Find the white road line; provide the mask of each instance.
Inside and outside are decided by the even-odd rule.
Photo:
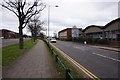
[[[113,57],[110,57],[99,54],[93,52],[92,54],[103,57],[114,61],[120,62],[120,60],[112,58]],[[79,49],[84,51],[86,50],[77,46],[74,46],[74,48]]]
[[[51,44],[54,48],[60,52],[60,53],[65,59],[70,61],[71,62],[77,67],[81,70],[87,75],[94,80],[101,80],[99,78],[89,71],[84,67],[77,62],[69,56],[62,51],[52,44]]]
[[[77,47],[79,46],[74,46],[73,48],[79,49],[83,51],[85,51],[85,49],[83,48]]]
[[[93,52],[92,54],[103,57],[114,61],[120,62],[120,60],[116,59],[106,56],[99,54]]]

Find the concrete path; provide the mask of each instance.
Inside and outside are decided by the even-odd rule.
[[[107,47],[101,46],[92,46],[95,47],[108,50],[120,52],[120,49],[118,48]]]
[[[44,42],[40,40],[33,48],[22,56],[20,57],[5,70],[3,70],[3,78],[59,78],[59,76],[56,68],[55,65],[54,61],[50,55],[50,54]]]

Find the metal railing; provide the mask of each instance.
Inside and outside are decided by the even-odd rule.
[[[50,45],[50,43],[48,41],[44,40],[44,41],[47,45],[55,59],[55,60],[63,69],[65,73],[65,76],[66,80],[75,80],[75,79],[72,74],[69,68],[66,67],[61,60],[58,55]]]

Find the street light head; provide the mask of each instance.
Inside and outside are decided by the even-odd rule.
[[[57,4],[55,7],[59,7]]]

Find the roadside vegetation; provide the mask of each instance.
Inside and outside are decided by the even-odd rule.
[[[109,47],[116,48],[120,48],[120,45],[117,44],[119,44],[119,40],[112,39],[114,40],[103,38],[104,39],[96,38],[91,38],[79,37],[80,38],[76,38],[72,39],[73,42],[82,43],[80,44],[85,44],[86,41],[86,44],[100,46]],[[66,41],[68,40],[63,40]],[[62,39],[61,38],[61,40],[62,40]]]
[[[56,52],[63,63],[69,70],[70,68],[71,73],[72,73],[74,78],[84,78],[71,64],[62,56],[60,52],[53,47],[52,47],[54,50]],[[65,72],[59,64],[57,64],[57,67],[60,75],[64,78],[65,76]]]
[[[58,56],[65,66],[69,69],[70,69],[71,73],[72,73],[74,78],[84,78],[83,75],[78,72],[70,63],[71,62],[69,62],[62,56],[60,52],[51,45],[50,44],[51,49],[52,47],[55,52],[56,54],[57,52]],[[61,65],[57,63],[56,62],[57,70],[59,73],[59,75],[63,78],[65,78],[65,71],[61,66]],[[49,49],[51,53],[51,55],[54,59],[56,58],[52,55],[52,51]]]
[[[10,45],[2,48],[2,66],[4,67],[8,65],[18,57],[20,56],[25,52],[32,48],[38,41],[34,42],[31,40],[27,40],[25,41],[24,42],[24,49],[19,49],[19,44]]]

